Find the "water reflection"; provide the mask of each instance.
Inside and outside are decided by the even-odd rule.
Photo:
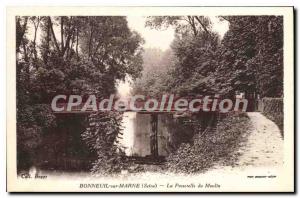
[[[131,156],[146,156],[151,154],[150,147],[151,120],[151,114],[146,114],[131,112],[125,112],[123,116],[122,126],[123,128],[123,138],[120,142],[123,147],[125,147],[125,151],[126,155]],[[167,114],[158,115],[158,129],[157,133],[158,149],[158,154],[161,156],[167,156],[168,152],[168,144],[170,141],[170,134],[168,124],[172,118],[172,116]]]

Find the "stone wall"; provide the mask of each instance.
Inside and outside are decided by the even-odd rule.
[[[283,136],[283,125],[284,121],[283,104],[283,98],[264,98],[260,100],[259,99],[257,107],[258,111],[262,112],[264,115],[277,124]]]

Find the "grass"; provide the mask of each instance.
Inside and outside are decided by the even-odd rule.
[[[167,169],[172,172],[188,173],[192,173],[203,172],[207,170],[217,164],[221,165],[234,165],[237,160],[238,156],[238,152],[236,152],[239,148],[240,143],[245,140],[248,131],[251,125],[249,119],[246,114],[240,113],[242,114],[232,114],[228,115],[217,123],[217,127],[216,130],[209,130],[203,134],[195,134],[194,140],[192,144],[186,143],[181,145],[178,150],[167,158]]]

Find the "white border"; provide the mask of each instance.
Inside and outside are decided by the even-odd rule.
[[[30,190],[39,191],[83,191],[77,188],[78,182],[74,181],[64,181],[60,179],[59,181],[31,182],[16,179],[16,125],[16,111],[15,107],[16,101],[15,77],[16,72],[15,65],[15,26],[14,17],[17,15],[105,15],[137,15],[141,16],[154,15],[242,15],[284,15],[284,109],[285,117],[284,121],[285,141],[284,146],[285,162],[285,166],[279,180],[270,188],[266,188],[266,184],[261,184],[262,186],[245,185],[242,181],[237,182],[231,181],[236,185],[240,184],[240,186],[228,186],[221,190],[224,191],[289,191],[293,190],[293,182],[294,172],[293,168],[294,162],[293,158],[294,154],[294,146],[293,142],[294,138],[294,119],[293,115],[294,107],[294,81],[293,77],[294,71],[293,42],[293,9],[290,7],[241,7],[237,8],[225,7],[171,7],[116,7],[22,7],[9,7],[7,10],[7,41],[6,45],[7,53],[7,145],[8,189],[10,191],[26,191]],[[225,178],[228,180],[231,178]]]

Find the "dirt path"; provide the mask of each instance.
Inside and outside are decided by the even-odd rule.
[[[249,132],[249,135],[247,141],[243,143],[245,145],[241,145],[240,154],[241,154],[240,158],[238,162],[239,166],[267,167],[272,166],[280,166],[283,162],[283,140],[281,136],[280,131],[276,124],[258,112],[249,112],[248,115],[252,123],[253,127]]]

